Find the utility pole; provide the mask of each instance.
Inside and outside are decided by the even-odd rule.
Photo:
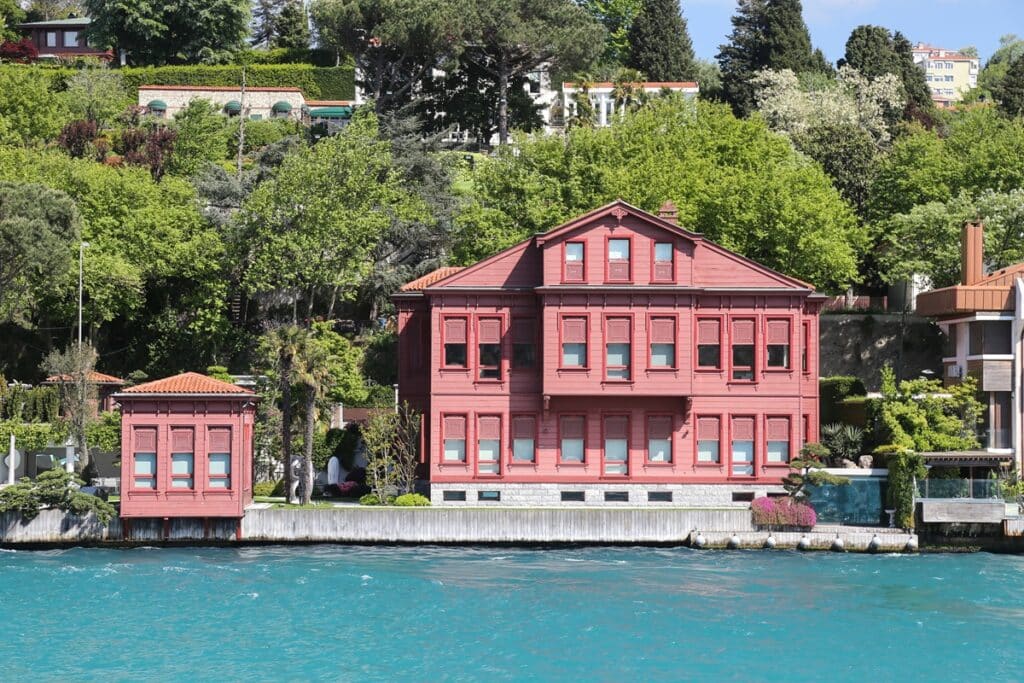
[[[83,342],[83,298],[84,280],[83,276],[84,270],[84,250],[91,245],[87,242],[82,241],[80,244],[78,299],[78,345],[80,350]]]

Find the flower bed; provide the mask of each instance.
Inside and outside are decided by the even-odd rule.
[[[807,504],[794,501],[788,497],[782,498],[761,497],[754,500],[751,506],[753,522],[756,526],[780,527],[808,529],[814,526],[817,520],[816,514],[813,508]]]

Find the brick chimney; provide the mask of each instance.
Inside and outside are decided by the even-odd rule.
[[[663,203],[658,212],[659,218],[673,224],[678,225],[678,210],[675,204],[670,200],[668,200]]]
[[[973,221],[967,221],[963,224],[961,234],[961,261],[962,285],[974,285],[985,276],[983,261],[983,223],[978,220]]]

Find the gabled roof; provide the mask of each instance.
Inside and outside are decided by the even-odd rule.
[[[1012,286],[1015,279],[1019,276],[1024,276],[1024,262],[1014,264],[993,272],[984,277],[974,284],[976,286]]]
[[[124,380],[108,374],[93,371],[88,374],[88,383],[97,384],[121,385],[126,384]],[[46,378],[45,383],[50,384],[61,382],[67,382],[72,381],[71,375],[55,375]]]
[[[537,242],[539,246],[552,239],[573,231],[594,220],[610,216],[619,221],[627,215],[632,215],[654,224],[668,231],[683,237],[693,242],[698,241],[701,237],[700,233],[688,231],[671,222],[636,207],[618,198],[609,204],[577,217],[545,233],[537,234]]]
[[[194,372],[188,372],[177,375],[141,384],[126,389],[120,394],[197,394],[206,395],[213,394],[236,395],[255,395],[252,391],[227,382]]]
[[[73,17],[64,19],[37,21],[18,24],[19,28],[63,27],[86,27],[90,25],[91,21],[90,17]]]
[[[463,270],[465,267],[457,266],[445,266],[437,269],[421,277],[406,284],[400,288],[400,291],[419,291],[448,277]]]

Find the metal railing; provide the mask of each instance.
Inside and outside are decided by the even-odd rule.
[[[989,500],[1004,499],[1002,481],[997,479],[924,479],[917,482],[917,488],[918,498],[931,499],[980,499]]]

